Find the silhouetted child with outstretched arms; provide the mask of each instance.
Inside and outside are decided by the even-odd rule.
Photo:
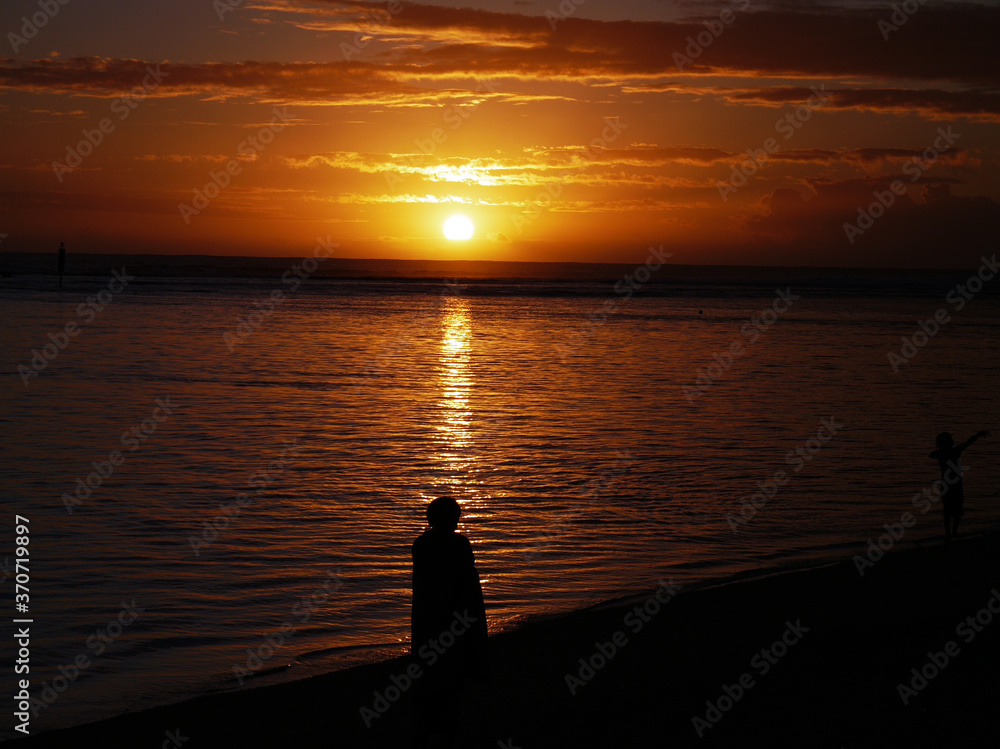
[[[991,433],[985,430],[979,432],[960,445],[955,445],[953,437],[949,432],[941,432],[936,439],[937,449],[928,454],[930,458],[938,461],[941,471],[942,482],[944,486],[941,496],[945,528],[945,540],[957,535],[959,522],[964,513],[964,491],[962,481],[962,471],[960,461],[962,452],[981,437],[989,437]],[[950,471],[952,477],[947,476]]]

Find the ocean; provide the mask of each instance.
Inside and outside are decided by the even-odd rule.
[[[937,543],[942,534],[940,504],[930,498],[939,467],[928,458],[938,431],[953,431],[959,441],[1000,422],[1000,282],[967,283],[977,271],[902,271],[503,263],[160,257],[75,256],[60,290],[48,257],[5,255],[0,280],[2,400],[3,583],[14,606],[15,515],[28,519],[30,560],[28,612],[11,615],[31,618],[30,677],[38,711],[32,731],[64,727],[216,691],[297,679],[408,650],[411,543],[424,528],[424,507],[435,495],[452,494],[464,508],[460,529],[473,543],[491,631],[658,587],[661,580],[694,586],[861,556],[909,510],[916,520],[892,544]],[[996,528],[1000,517],[999,433],[968,448],[964,534]]]

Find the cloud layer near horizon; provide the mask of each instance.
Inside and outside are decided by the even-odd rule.
[[[288,34],[322,44],[323,58],[184,62],[183,44],[166,60],[112,57],[97,49],[87,56],[0,60],[0,102],[10,135],[23,145],[0,170],[8,201],[7,225],[28,235],[23,217],[45,210],[88,215],[73,223],[83,233],[96,213],[145,214],[154,233],[190,247],[217,242],[238,216],[300,233],[325,220],[361,246],[433,248],[440,214],[461,205],[483,228],[483,235],[536,246],[586,241],[616,248],[666,240],[691,249],[691,261],[727,258],[751,243],[768,263],[766,246],[850,246],[842,226],[869,202],[874,186],[900,178],[908,188],[906,211],[934,213],[933,186],[948,185],[949,201],[971,200],[963,217],[968,231],[986,233],[996,207],[1000,110],[1000,8],[974,4],[925,4],[890,31],[892,8],[744,8],[745,2],[704,7],[704,17],[657,21],[602,20],[579,13],[564,17],[425,5],[286,1],[244,6],[244,25],[218,29],[220,34]],[[239,170],[195,220],[180,221],[178,205],[192,200],[231,161]],[[879,233],[879,241],[861,238],[875,264],[906,264],[898,243]],[[114,128],[75,168],[59,171],[102,118]],[[287,107],[293,116],[259,148],[245,141],[267,127],[274,107]],[[817,230],[817,215],[841,217],[840,239]],[[503,258],[495,243],[472,251]],[[121,241],[131,241],[142,232],[132,226]]]

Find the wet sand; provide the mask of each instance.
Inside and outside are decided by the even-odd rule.
[[[861,575],[852,560],[814,569],[677,592],[664,588],[649,595],[530,623],[490,639],[493,683],[467,689],[462,747],[745,746],[848,747],[994,745],[1000,732],[996,703],[1000,681],[1000,612],[1000,567],[1000,532],[945,544],[933,539],[911,549],[893,549]],[[408,660],[397,659],[289,683],[209,696],[18,741],[23,747],[64,747],[90,744],[104,748],[317,746],[394,748],[409,746],[412,720],[408,689],[396,702],[377,704],[373,693],[404,682]],[[367,728],[360,709],[379,710],[389,705]],[[917,681],[910,669],[924,670],[930,678]],[[905,705],[898,684],[911,688]]]

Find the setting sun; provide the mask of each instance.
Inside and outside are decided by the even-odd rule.
[[[8,488],[0,579],[15,578],[13,620],[16,686],[1,689],[15,749],[54,749],[101,740],[101,749],[199,745],[228,749],[339,747],[732,746],[806,745],[996,746],[1000,615],[1000,262],[1000,0],[211,0],[0,0],[0,325],[0,475]]]
[[[471,220],[463,215],[454,215],[447,219],[443,227],[444,234],[447,239],[455,241],[464,241],[469,239],[473,236],[474,230],[474,226]]]

